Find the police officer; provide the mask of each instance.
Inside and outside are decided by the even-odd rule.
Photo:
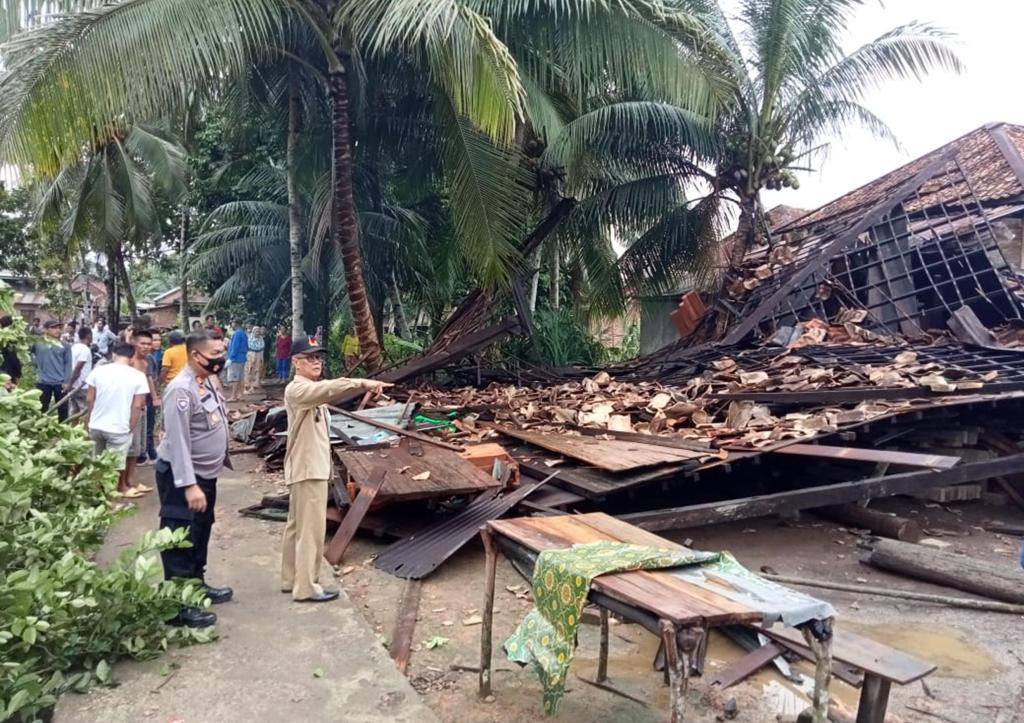
[[[209,586],[205,581],[207,554],[214,517],[217,478],[223,466],[231,467],[228,455],[228,426],[224,399],[212,381],[225,365],[224,344],[205,330],[193,332],[186,339],[187,366],[168,385],[163,396],[165,439],[159,448],[155,474],[160,500],[160,527],[173,529],[188,527],[192,547],[163,551],[161,555],[166,578],[200,579],[211,602],[215,604],[226,602],[232,598],[232,589]],[[216,623],[216,614],[186,606],[172,623],[194,627],[206,627]]]
[[[289,487],[289,513],[282,540],[281,590],[292,594],[294,601],[319,603],[334,600],[339,596],[339,590],[325,589],[318,582],[326,530],[326,510],[332,462],[329,434],[330,413],[326,405],[350,390],[359,389],[379,394],[388,384],[373,380],[349,379],[322,380],[324,348],[313,338],[295,338],[292,343],[292,359],[295,369],[294,380],[285,388],[284,399],[288,423],[288,435],[284,469],[286,483]]]

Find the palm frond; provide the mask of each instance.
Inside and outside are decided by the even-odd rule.
[[[283,21],[279,0],[124,0],[61,16],[45,26],[17,34],[0,48],[6,69],[0,80],[0,157],[11,163],[33,166],[43,174],[55,174],[63,164],[75,161],[83,147],[96,146],[134,121],[160,117],[183,104],[182,89],[247,70],[256,54],[280,34]]]
[[[523,117],[524,94],[516,63],[505,44],[495,35],[489,19],[458,0],[364,0],[358,3],[343,3],[335,20],[337,26],[350,28],[357,45],[373,56],[401,50],[413,58],[419,57],[432,74],[435,84],[446,93],[457,114],[463,116],[497,143],[510,144],[514,139],[517,122]]]
[[[510,274],[519,260],[517,246],[524,227],[523,209],[530,207],[526,189],[530,182],[513,153],[495,145],[466,119],[458,115],[454,106],[438,103],[438,120],[443,130],[440,142],[444,173],[449,192],[454,231],[461,243],[469,265],[475,272],[483,285],[492,288],[507,284]]]

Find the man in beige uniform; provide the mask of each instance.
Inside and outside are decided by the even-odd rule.
[[[336,599],[340,593],[336,590],[324,590],[318,583],[326,531],[326,509],[328,497],[328,483],[332,469],[329,435],[330,415],[326,405],[351,390],[358,389],[378,393],[389,384],[371,380],[349,379],[321,380],[324,350],[315,339],[295,338],[292,344],[292,359],[296,374],[285,390],[284,399],[288,423],[288,439],[284,466],[285,480],[290,492],[289,514],[283,537],[281,581],[283,592],[291,592],[294,600],[308,602],[324,602]]]

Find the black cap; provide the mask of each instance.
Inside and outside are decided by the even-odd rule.
[[[180,344],[185,342],[185,335],[182,331],[175,329],[170,332],[169,337],[169,341],[171,345],[175,345]]]
[[[45,329],[48,329],[61,326],[61,322],[54,320],[48,320],[43,325]]]
[[[322,354],[326,353],[326,349],[321,346],[315,337],[297,337],[292,339],[292,346],[291,357],[303,355]]]

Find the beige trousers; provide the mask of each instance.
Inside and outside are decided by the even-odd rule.
[[[324,549],[326,530],[326,508],[328,497],[328,481],[315,479],[296,482],[290,485],[289,513],[283,536],[281,576],[281,590],[291,592],[294,600],[307,599],[323,591],[318,581]]]

